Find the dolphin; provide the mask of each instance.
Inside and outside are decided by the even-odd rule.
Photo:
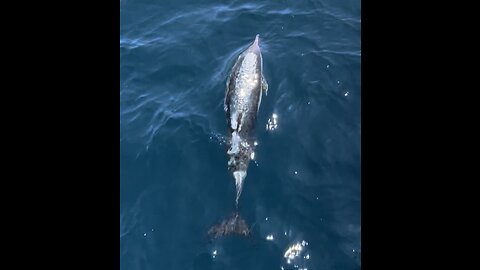
[[[229,159],[228,164],[229,171],[232,173],[236,188],[236,204],[237,212],[217,226],[212,227],[212,229],[208,232],[216,237],[229,234],[233,232],[242,235],[248,235],[250,231],[245,222],[238,214],[238,204],[247,172],[250,160],[254,158],[255,142],[255,126],[259,109],[261,103],[262,93],[267,94],[268,88],[268,84],[263,75],[263,63],[261,51],[259,45],[259,35],[257,34],[252,44],[244,51],[239,55],[227,79],[224,103],[224,110],[226,114],[229,139],[227,155]]]
[[[268,85],[263,75],[263,64],[261,51],[259,45],[259,35],[257,34],[253,43],[243,52],[239,56],[233,67],[226,84],[226,90],[224,104],[224,109],[226,114],[229,137],[229,148],[227,152],[229,157],[228,166],[233,175],[235,181],[236,191],[236,204],[238,207],[238,201],[240,197],[250,160],[254,158],[255,142],[254,131],[263,91],[268,92]]]

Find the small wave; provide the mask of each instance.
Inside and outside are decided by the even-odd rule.
[[[159,37],[150,39],[138,38],[134,38],[132,39],[124,37],[120,39],[120,48],[133,49],[135,49],[141,47],[145,47],[150,46],[154,44],[162,38]]]
[[[337,51],[333,50],[323,49],[324,50],[312,51],[311,52],[311,53],[318,54],[324,54],[326,53],[331,54],[335,54],[344,55],[360,57],[361,56],[361,52],[360,50],[354,51]]]

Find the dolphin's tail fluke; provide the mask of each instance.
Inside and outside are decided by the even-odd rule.
[[[250,236],[251,230],[248,226],[244,219],[240,216],[238,212],[234,212],[231,216],[223,221],[219,224],[215,225],[209,229],[208,234],[211,238],[216,238],[229,235],[234,234],[245,236]]]

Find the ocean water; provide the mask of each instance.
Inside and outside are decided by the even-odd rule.
[[[359,0],[270,0],[264,1],[120,0],[120,9],[120,268],[124,270],[135,269],[361,269],[360,156],[361,111],[361,25]],[[211,240],[206,234],[209,228],[235,211],[235,189],[232,177],[227,168],[226,141],[227,129],[223,103],[226,79],[238,54],[252,43],[256,34],[260,35],[265,77],[269,85],[268,95],[262,98],[256,130],[258,144],[254,161],[250,165],[239,205],[240,214],[252,227],[252,237],[233,236]],[[268,123],[272,124],[275,115],[276,124],[267,129]]]

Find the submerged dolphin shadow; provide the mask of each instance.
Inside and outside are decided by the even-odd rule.
[[[214,225],[210,228],[205,236],[206,240],[211,243],[216,239],[232,236],[239,236],[248,239],[251,244],[256,245],[257,242],[254,236],[254,229],[258,222],[254,222],[252,226],[249,227],[244,219],[240,215],[238,211],[235,211],[226,219],[221,222]]]

